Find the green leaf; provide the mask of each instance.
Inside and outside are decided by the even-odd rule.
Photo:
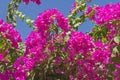
[[[8,5],[9,10],[12,6],[11,4],[8,4]]]
[[[82,23],[80,22],[76,23],[74,26],[74,28],[77,28],[78,30],[78,26]]]
[[[115,64],[107,64],[106,67],[108,69],[111,71],[114,71],[115,69]]]
[[[120,64],[120,57],[113,57],[112,59],[114,63]]]
[[[31,24],[31,20],[30,19],[26,19],[26,23],[29,24]]]
[[[113,48],[113,52],[116,53],[120,53],[120,46],[117,46]]]
[[[82,0],[82,3],[85,3],[85,0]]]
[[[85,4],[84,2],[80,8],[80,11],[84,10],[86,6],[86,2]]]
[[[114,39],[115,42],[119,44],[120,42],[120,36],[115,36]]]
[[[4,41],[3,38],[0,37],[0,48],[3,48],[5,43],[5,39]]]
[[[19,16],[22,21],[24,20],[25,15],[21,15]]]
[[[107,80],[114,80],[112,76],[113,75],[108,75],[107,78]]]
[[[104,43],[108,40],[106,38],[102,37],[102,42]]]

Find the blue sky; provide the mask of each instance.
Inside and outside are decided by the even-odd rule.
[[[34,4],[36,3],[31,3],[27,5],[26,5],[23,3],[20,5],[19,10],[20,11],[27,15],[28,16],[32,17],[30,18],[34,20],[35,20],[39,13],[40,13],[47,9],[56,8],[62,13],[63,13],[65,17],[66,16],[68,15],[71,8],[72,3],[76,0],[63,0],[65,1],[61,0],[41,0],[42,3],[39,5]],[[26,24],[27,23],[20,21],[22,20],[17,19],[17,25],[16,29],[20,32],[23,40],[24,41],[26,37],[27,37],[31,30]],[[1,19],[5,20],[7,12],[6,13],[7,8],[7,4],[12,0],[0,0],[0,19]],[[120,0],[92,0],[92,3],[88,4],[91,5],[95,4],[103,6],[106,4],[111,3],[115,3],[120,2]],[[86,32],[90,31],[92,29],[92,25],[94,24],[90,23],[91,22],[87,20],[86,22],[79,27],[79,31]]]

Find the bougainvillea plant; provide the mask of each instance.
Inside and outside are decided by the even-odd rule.
[[[33,2],[38,5],[42,4],[40,0],[11,0],[10,4],[8,4],[8,13],[6,17],[6,22],[1,19],[0,22],[0,80],[120,80],[120,3],[112,4],[108,4],[104,6],[94,5],[96,6],[87,6],[87,3],[92,1],[90,0],[77,0],[73,3],[72,8],[68,17],[64,17],[64,15],[55,8],[43,11],[39,14],[34,22],[30,18],[26,18],[24,14],[18,10],[19,4],[23,2],[29,6],[29,2]],[[23,43],[19,31],[15,30],[16,24],[16,18],[19,17],[22,21],[26,21],[27,25],[34,28]],[[88,19],[95,24],[91,32],[85,33],[79,32],[78,27]]]

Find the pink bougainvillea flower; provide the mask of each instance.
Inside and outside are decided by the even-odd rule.
[[[45,38],[41,37],[39,33],[34,31],[33,30],[25,41],[26,48],[25,55],[30,54],[32,56],[33,56],[34,61],[36,62],[40,62],[44,60],[45,59],[45,55],[43,54],[43,50],[45,47],[45,46],[47,43]]]
[[[92,37],[91,37],[88,35],[81,32],[73,31],[75,32],[72,32],[69,39],[68,44],[69,56],[70,54],[71,58],[73,58],[77,55],[79,54],[88,55],[85,53],[91,52],[89,51],[93,48],[93,44],[92,41],[93,41]]]
[[[100,62],[104,63],[102,64],[107,64],[111,55],[111,50],[109,49],[111,49],[109,44],[104,44],[99,40],[95,42],[95,48],[96,48],[93,52],[92,57],[95,61]]]
[[[34,24],[38,29],[39,33],[45,34],[43,33],[47,32],[45,31],[49,29],[50,25],[51,24],[55,22],[55,19],[59,28],[60,27],[62,30],[67,31],[68,31],[70,27],[68,23],[68,19],[63,16],[63,14],[62,14],[56,9],[50,9],[45,11],[44,12],[39,14]]]
[[[19,32],[13,28],[13,26],[7,23],[2,20],[0,20],[0,31],[1,35],[5,37],[5,38],[10,40],[12,42],[12,46],[15,48],[18,48],[18,43],[21,42],[22,42],[21,36]]]
[[[17,68],[15,69],[23,72],[31,70],[34,66],[34,62],[35,63],[33,59],[28,57],[21,56],[21,57],[17,59],[13,65],[14,68]]]
[[[94,18],[92,20],[96,22],[96,23],[100,25],[108,23],[112,21],[120,20],[120,3],[116,3],[118,4],[108,4],[104,6],[96,6],[94,9],[95,13],[94,11],[95,15],[94,13]],[[88,7],[88,9],[86,13],[86,14],[90,12],[92,8],[90,7]]]
[[[89,6],[85,12],[85,15],[88,15],[92,10],[92,6]]]
[[[3,73],[0,72],[0,80],[8,80],[13,77],[13,72],[11,70],[7,70]]]
[[[21,72],[23,71],[16,70],[13,74],[13,76],[14,80],[26,80],[26,72]]]

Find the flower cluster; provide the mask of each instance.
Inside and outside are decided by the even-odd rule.
[[[37,28],[36,30],[31,32],[25,41],[26,49],[24,54],[25,55],[17,59],[13,65],[13,67],[17,70],[13,73],[16,74],[17,77],[14,78],[17,79],[15,78],[23,79],[23,80],[27,78],[25,77],[27,72],[31,70],[32,70],[33,66],[34,68],[36,64],[39,63],[40,63],[47,59],[48,55],[51,55],[47,53],[49,52],[46,52],[46,49],[45,49],[47,45],[53,43],[49,41],[48,42],[48,38],[50,35],[48,34],[52,33],[48,31],[50,27],[50,25],[56,23],[54,22],[56,18],[57,23],[57,26],[64,30],[65,32],[69,30],[70,26],[68,24],[68,20],[64,18],[62,14],[56,9],[50,9],[52,10],[48,10],[40,14],[36,20],[34,26],[35,24],[35,28]],[[17,75],[18,73],[22,75]],[[50,48],[49,48],[50,50],[52,49]]]
[[[94,18],[92,18],[97,24],[102,25],[100,24],[105,24],[110,22],[120,20],[120,10],[119,12],[120,7],[120,3],[116,3],[118,4],[108,4],[105,6],[97,6],[94,8],[94,12],[95,14],[91,16]],[[87,15],[89,13],[93,10],[91,9],[93,8],[89,7],[86,12]]]
[[[47,33],[51,24],[54,24],[54,19],[58,20],[57,21],[57,26],[58,26],[65,31],[67,31],[69,29],[68,20],[64,18],[62,14],[56,9],[49,9],[51,10],[46,10],[46,11],[40,14],[36,20],[34,25],[36,25],[34,26],[38,28],[37,29],[36,31],[32,31],[28,37],[25,42],[26,46],[26,50],[25,55],[29,55],[28,54],[32,55],[32,56],[34,60],[34,61],[39,62],[43,61],[47,55],[44,54],[44,49],[48,43],[47,41],[47,37],[51,35],[48,35]]]
[[[91,19],[96,22],[98,26],[94,30],[94,31],[89,34],[76,31],[74,30],[76,29],[71,29],[69,24],[69,20],[62,15],[57,9],[51,9],[47,10],[42,13],[40,13],[35,21],[34,26],[35,26],[33,31],[29,34],[25,41],[25,46],[24,50],[22,46],[18,47],[19,45],[18,43],[22,41],[19,32],[18,32],[14,29],[12,25],[6,23],[2,20],[0,20],[0,65],[1,63],[0,68],[0,80],[24,80],[29,79],[50,80],[48,79],[55,80],[88,80],[104,80],[113,79],[118,80],[120,79],[119,75],[120,71],[120,58],[119,60],[120,54],[120,44],[119,46],[120,38],[119,40],[120,36],[119,37],[120,31],[120,24],[117,23],[117,21],[120,21],[120,3],[112,5],[110,4],[102,7],[98,6],[93,9],[92,7],[88,7],[87,11],[82,15],[86,16],[87,15]],[[31,1],[40,4],[40,0],[25,0],[23,1],[27,4]],[[73,9],[79,6],[74,3],[73,5]],[[5,42],[10,42],[10,44],[6,44]],[[6,45],[10,45],[7,48]],[[5,55],[9,53],[11,55]],[[18,55],[17,56],[18,53],[23,53]],[[7,56],[7,60],[6,62],[6,58]],[[100,34],[100,36],[97,35]],[[102,29],[107,29],[105,30]],[[100,33],[105,33],[103,34]],[[2,44],[2,49],[1,47]]]
[[[87,59],[89,57],[85,57],[87,58],[84,60],[77,60],[76,63],[76,70],[75,75],[76,75],[78,80],[84,79],[89,80],[102,80],[101,77],[100,79],[96,72],[95,67],[95,62],[93,60]],[[81,75],[81,73],[82,73],[82,74]],[[91,77],[91,75],[92,75],[92,76]],[[74,78],[75,78],[75,77],[74,76]]]
[[[56,9],[49,9],[51,10],[47,10],[42,13],[40,13],[35,22],[34,25],[38,28],[39,32],[43,34],[49,29],[51,23],[52,25],[54,22],[58,22],[55,24],[63,30],[66,31],[68,31],[70,27],[68,23],[68,19],[66,18],[64,18],[63,14],[62,14]]]
[[[13,65],[13,67],[17,70],[13,73],[14,75],[15,80],[18,80],[16,79],[21,80],[25,80],[26,79],[26,75],[27,71],[32,70],[34,66],[34,60],[31,58],[26,56],[22,56],[18,58]]]
[[[9,80],[11,76],[12,77],[13,75],[12,71],[9,70],[6,70],[4,73],[0,73],[0,78],[1,80]],[[12,79],[12,78],[11,79]]]
[[[21,36],[20,35],[18,31],[13,28],[13,26],[9,24],[4,22],[3,20],[0,20],[0,35],[1,35],[7,39],[8,39],[12,42],[12,46],[15,48],[18,48],[18,43],[21,42],[22,42]]]
[[[95,49],[92,54],[93,61],[94,59],[96,62],[100,62],[106,64],[108,63],[111,55],[111,50],[109,49],[111,49],[109,44],[104,44],[99,40],[95,42]]]
[[[17,59],[15,63],[14,62],[13,67],[20,71],[22,71],[24,72],[32,69],[34,64],[34,60],[31,58],[25,56],[21,56],[21,57]],[[25,71],[23,71],[23,70],[24,70]]]
[[[111,50],[109,49],[111,49],[109,44],[103,44],[100,40],[96,41],[94,41],[94,39],[88,35],[81,32],[75,32],[75,31],[70,34],[70,37],[68,41],[68,56],[69,54],[68,61],[69,61],[68,64],[72,64],[70,63],[75,61],[75,62],[76,71],[71,75],[73,76],[70,76],[70,80],[71,80],[71,78],[75,78],[76,75],[77,77],[77,79],[89,79],[87,80],[92,79],[99,79],[101,80],[106,78],[104,77],[99,78],[100,76],[95,72],[100,71],[102,71],[108,63],[110,63]],[[99,65],[97,64],[102,64],[102,67],[99,67],[95,69],[96,65]],[[71,68],[74,68],[74,66],[71,66]],[[73,63],[71,63],[73,64],[75,63]],[[86,74],[86,78],[85,76]]]
[[[112,40],[114,37],[116,33],[116,29],[115,28],[112,24],[109,24],[107,25],[108,31],[109,32],[107,36],[106,35],[107,40]]]
[[[101,24],[112,21],[120,20],[120,10],[119,12],[120,7],[120,3],[116,3],[118,4],[109,4],[105,6],[101,7],[98,6],[96,9],[96,20],[95,18],[96,23]]]
[[[69,39],[68,44],[68,49],[71,57],[75,57],[77,55],[75,54],[80,54],[87,55],[88,51],[89,53],[93,47],[93,42],[91,41],[93,41],[92,37],[91,37],[88,35],[81,32],[75,32],[77,31],[73,32],[72,32]]]
[[[44,54],[44,51],[43,51],[45,47],[46,43],[46,40],[42,38],[41,37],[39,33],[34,31],[33,30],[25,41],[26,49],[24,54],[22,54],[24,55],[20,57],[14,62],[13,67],[15,68],[15,72],[13,73],[14,75],[14,79],[18,80],[16,79],[22,80],[26,80],[26,75],[28,71],[32,70],[35,66],[36,63],[39,63],[45,60],[47,56],[48,55]]]
[[[31,1],[34,2],[39,5],[41,3],[40,0],[24,0],[25,4],[27,4]]]
[[[48,55],[44,55],[43,50],[45,47],[46,43],[47,43],[45,38],[42,38],[38,32],[32,31],[28,37],[25,42],[26,46],[26,50],[25,55],[29,55],[30,54],[35,62],[40,62],[44,60],[46,58],[44,57]]]
[[[0,20],[0,35],[1,45],[3,42],[3,46],[1,47],[0,48],[0,63],[5,63],[4,66],[7,62],[8,63],[12,61],[8,59],[10,59],[10,55],[13,55],[13,53],[8,46],[8,45],[14,47],[13,49],[18,49],[18,43],[21,42],[22,42],[22,40],[19,32],[13,28],[13,26],[7,23],[2,20]],[[13,74],[14,75],[12,71],[7,70],[3,73],[0,73],[0,79],[4,80],[8,80],[8,79],[12,78]]]

